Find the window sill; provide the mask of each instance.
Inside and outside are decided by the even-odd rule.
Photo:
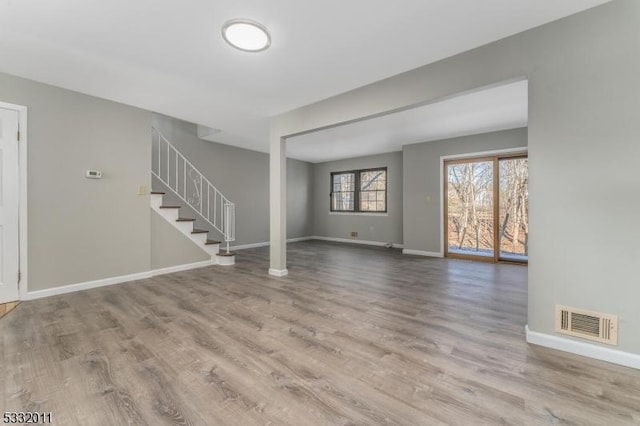
[[[342,216],[340,215],[349,216],[370,216],[385,217],[389,216],[387,212],[382,213],[366,212],[329,212],[329,215],[333,215]]]

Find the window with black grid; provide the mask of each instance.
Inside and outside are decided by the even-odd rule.
[[[359,171],[359,211],[364,212],[386,212],[386,169],[374,169],[376,170]]]
[[[355,211],[355,206],[356,174],[353,172],[345,172],[343,173],[332,173],[331,211],[338,211],[351,212]]]
[[[370,169],[336,172],[331,173],[331,191],[330,195],[331,199],[330,210],[334,212],[348,212],[363,213],[367,212],[378,213],[385,213],[387,210],[387,168]]]

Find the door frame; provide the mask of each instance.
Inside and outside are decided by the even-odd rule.
[[[27,206],[27,142],[28,138],[27,115],[28,108],[25,106],[0,101],[0,107],[18,112],[18,122],[20,137],[18,144],[19,178],[18,212],[19,254],[19,269],[21,277],[18,283],[19,291],[19,300],[26,300],[28,291],[28,248],[27,227],[28,223]]]
[[[503,156],[506,157],[524,155],[528,156],[528,147],[522,147],[518,148],[512,148],[460,154],[440,156],[440,213],[441,217],[440,224],[440,257],[447,257],[447,250],[445,244],[445,222],[447,218],[447,204],[445,198],[448,194],[445,194],[445,163],[458,160],[471,160],[476,159],[480,160],[487,157]],[[496,252],[494,247],[494,256],[488,257],[486,259],[481,256],[473,256],[461,254],[450,257],[479,261],[492,262],[496,262]],[[494,178],[494,191],[496,190],[497,180]],[[494,228],[494,238],[497,234],[498,230]],[[494,215],[498,206],[494,204]]]

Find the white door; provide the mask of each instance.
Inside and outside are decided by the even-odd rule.
[[[19,189],[18,148],[18,112],[0,107],[0,303],[19,300],[18,283],[19,257],[18,209]]]

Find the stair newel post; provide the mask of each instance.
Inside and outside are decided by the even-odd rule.
[[[161,166],[161,138],[159,134],[158,135],[158,148],[157,152],[158,160],[158,173],[160,176]]]
[[[229,245],[230,241],[235,241],[235,205],[224,198],[223,223],[223,227],[227,253],[228,254],[230,253],[230,249]]]
[[[228,254],[229,251],[229,213],[228,202],[225,200],[223,204],[223,222],[224,236],[226,244],[226,248]]]

